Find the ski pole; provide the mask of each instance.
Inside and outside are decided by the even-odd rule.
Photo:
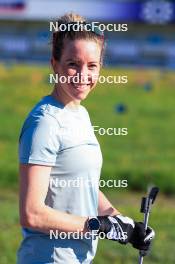
[[[159,191],[159,188],[157,187],[152,187],[150,191],[149,192],[147,197],[143,197],[141,203],[141,207],[140,212],[143,213],[144,213],[144,228],[145,234],[148,226],[149,215],[151,210],[151,207],[154,202]],[[143,258],[145,255],[145,251],[141,250],[140,249],[139,256],[139,264],[142,264],[143,262]]]

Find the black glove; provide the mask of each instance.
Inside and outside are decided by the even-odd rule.
[[[155,233],[153,229],[151,227],[147,227],[146,233],[145,234],[144,228],[144,224],[140,222],[135,222],[135,227],[133,231],[133,233],[131,237],[129,242],[131,243],[133,247],[140,250],[145,251],[145,252],[146,253],[142,252],[143,255],[146,255],[150,248],[151,244],[151,240],[155,237]]]
[[[139,222],[134,222],[131,218],[122,216],[123,215],[118,215],[114,216],[98,216],[98,220],[100,221],[100,228],[98,233],[102,232],[105,234],[105,238],[112,240],[117,241],[122,244],[126,244],[129,242],[136,248],[140,250],[148,251],[150,246],[151,240],[154,238],[155,234],[154,230],[152,228],[148,227],[146,233],[146,235],[144,231],[144,224]]]

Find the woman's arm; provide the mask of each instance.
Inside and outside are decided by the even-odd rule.
[[[47,233],[51,230],[55,231],[55,230],[67,232],[72,232],[81,231],[86,232],[86,223],[87,217],[83,217],[65,213],[54,209],[44,204],[47,193],[49,184],[49,178],[51,167],[47,166],[35,165],[28,164],[24,165],[20,165],[20,199],[19,203],[20,211],[20,222],[23,227],[33,228],[43,232]]]
[[[113,206],[103,193],[103,191],[102,193],[99,189],[99,198],[98,203],[99,201],[98,210],[98,215],[101,216],[108,215],[112,215],[110,216],[120,214],[120,212],[115,208]]]

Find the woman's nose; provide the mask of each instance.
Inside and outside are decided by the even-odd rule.
[[[79,70],[79,74],[81,78],[81,81],[79,81],[83,83],[84,81],[85,83],[88,77],[88,69],[85,65],[83,68],[82,66]]]

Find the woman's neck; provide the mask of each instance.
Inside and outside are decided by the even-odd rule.
[[[51,94],[57,101],[62,103],[63,104],[67,107],[70,108],[75,109],[79,108],[81,101],[79,100],[74,100],[66,95],[67,94],[62,94],[61,91],[62,90],[57,87],[55,86]],[[58,90],[58,88],[59,89],[59,93]]]

